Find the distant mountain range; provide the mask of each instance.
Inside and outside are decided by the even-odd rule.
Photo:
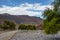
[[[0,14],[0,22],[1,24],[4,20],[8,20],[16,22],[18,24],[33,24],[38,25],[42,23],[44,21],[39,17],[37,17],[25,15],[12,15],[5,13],[4,14]]]

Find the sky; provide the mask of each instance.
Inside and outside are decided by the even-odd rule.
[[[43,11],[47,8],[51,8],[50,9],[52,8],[51,2],[52,4],[53,0],[0,0],[0,14],[7,13],[13,15],[25,15],[32,16],[41,17],[42,19],[42,15]]]

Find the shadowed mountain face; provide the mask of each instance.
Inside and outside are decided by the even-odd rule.
[[[31,16],[23,15],[16,15],[4,14],[0,14],[0,22],[1,24],[4,20],[8,20],[16,22],[18,24],[22,23],[25,24],[33,24],[38,25],[42,23],[42,19],[38,17]]]

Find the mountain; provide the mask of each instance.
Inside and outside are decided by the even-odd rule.
[[[8,20],[16,22],[18,24],[22,24],[20,23],[27,24],[33,24],[38,25],[42,23],[44,21],[39,17],[37,17],[25,15],[12,15],[5,13],[4,14],[0,14],[0,22],[1,24],[4,20]]]

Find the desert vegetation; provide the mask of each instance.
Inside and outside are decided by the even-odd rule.
[[[18,29],[25,30],[36,30],[36,26],[34,25],[28,25],[20,24]]]
[[[44,12],[43,15],[45,19],[44,20],[44,31],[48,34],[56,34],[60,29],[60,0],[54,0],[53,4],[51,5],[53,5],[53,9],[51,9],[47,8]]]
[[[16,24],[14,22],[8,21],[7,20],[3,22],[4,23],[0,25],[0,29],[3,30],[15,30],[16,28],[15,29]]]
[[[0,30],[16,30],[16,24],[14,22],[10,21],[7,21],[7,20],[3,22],[4,23],[0,25]],[[34,25],[29,25],[21,24],[17,26],[19,30],[36,30],[36,26]]]

